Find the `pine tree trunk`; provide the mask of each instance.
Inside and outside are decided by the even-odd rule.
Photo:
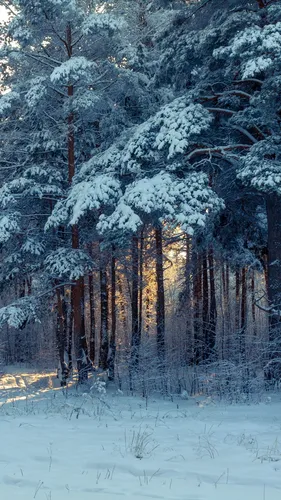
[[[110,345],[108,361],[109,376],[109,380],[114,380],[115,374],[115,366],[116,344],[116,265],[115,248],[113,244],[112,248],[111,265],[111,330]]]
[[[91,363],[94,364],[95,362],[96,332],[95,310],[94,293],[93,273],[91,272],[89,275],[88,279],[89,293],[89,298],[90,320],[90,331],[89,348],[89,352]]]
[[[131,303],[132,325],[131,357],[130,363],[130,367],[132,372],[138,368],[139,362],[140,335],[139,326],[139,244],[138,239],[135,235],[132,239],[132,248],[131,252],[132,270],[132,282]]]
[[[120,321],[122,325],[125,343],[125,347],[127,351],[130,343],[130,340],[128,334],[127,316],[126,312],[127,310],[123,291],[122,280],[121,276],[119,274],[118,285],[119,304],[120,314]]]
[[[252,273],[251,282],[251,308],[252,314],[253,330],[253,334],[255,337],[257,333],[256,324],[256,314],[255,295],[255,272],[253,269]]]
[[[268,227],[268,286],[269,304],[276,308],[279,308],[281,304],[281,229],[281,223],[279,215],[281,212],[281,197],[272,193],[271,195],[267,197],[266,203]],[[273,317],[274,324],[276,321]]]
[[[139,305],[138,310],[139,308],[138,325],[138,336],[141,340],[142,327],[143,317],[142,319],[143,309],[143,263],[144,257],[143,259],[144,247],[144,231],[142,228],[140,238],[139,260]]]
[[[72,290],[73,322],[74,342],[78,373],[78,382],[81,383],[88,379],[88,375],[89,363],[86,338],[85,326],[84,295],[84,278],[80,277],[72,286]],[[71,184],[75,173],[75,148],[74,125],[74,116],[71,112],[68,117],[68,174],[69,184]],[[69,22],[66,29],[66,44],[69,60],[72,56],[72,30]],[[73,225],[72,228],[72,249],[79,249],[79,233],[77,225]],[[71,99],[74,93],[74,89],[73,85],[68,85],[68,97]]]
[[[102,254],[101,248],[100,251],[100,344],[99,367],[104,370],[107,370],[108,368],[109,337],[108,330],[108,286],[107,277],[106,260]]]
[[[24,352],[23,353],[25,347],[24,336],[22,330],[25,328],[26,320],[21,326],[20,328],[15,330],[15,354],[14,358],[16,362],[20,363],[24,362],[25,359]],[[25,287],[26,283],[25,279],[23,279],[19,281],[18,286],[18,294],[19,298],[24,298],[26,294],[26,292]]]
[[[68,364],[69,372],[72,372],[73,368],[73,359],[72,355],[73,343],[73,311],[74,309],[73,304],[73,300],[72,287],[70,290],[70,304],[68,318],[68,330],[67,337],[68,335],[67,344]]]
[[[281,209],[281,197],[275,194],[271,193],[266,199],[267,218],[268,228],[268,293],[269,305],[278,310],[281,310],[281,223],[280,219]],[[269,356],[271,361],[275,359],[280,360],[281,344],[281,319],[280,315],[271,315],[269,319],[270,327],[269,333],[270,347],[270,351]],[[271,379],[279,379],[281,374],[281,364],[278,360],[276,363],[272,363],[271,366],[270,375]]]
[[[65,304],[63,287],[59,288],[56,288],[57,302],[57,330],[56,334],[57,338],[57,347],[59,356],[60,370],[61,371],[60,378],[61,387],[66,386],[68,377],[69,371],[65,358],[66,352],[66,342],[67,338],[66,323],[66,306]]]
[[[243,359],[245,356],[245,338],[246,332],[247,310],[247,270],[244,266],[242,269],[241,278],[241,315],[240,336],[240,353]]]
[[[194,342],[194,363],[197,364],[202,360],[202,345],[201,316],[200,312],[201,308],[202,296],[202,265],[201,256],[196,252],[194,252],[193,257],[193,320]]]
[[[192,245],[190,236],[186,234],[185,243],[185,265],[184,286],[184,290],[182,300],[182,306],[185,310],[185,323],[184,358],[188,364],[190,361],[191,355],[192,333],[192,313],[191,315],[192,306],[191,287],[192,289],[191,268]]]
[[[237,266],[235,273],[235,334],[236,336],[235,341],[237,338],[240,339],[240,271],[238,267]],[[239,346],[235,346],[235,353],[237,349],[238,350]]]
[[[209,326],[208,345],[209,354],[214,356],[215,345],[216,343],[216,333],[217,311],[216,297],[215,280],[215,272],[214,253],[212,248],[210,248],[208,254],[209,270],[210,292],[210,303]]]
[[[160,365],[160,369],[164,370],[165,356],[165,302],[164,279],[163,256],[163,248],[162,229],[160,225],[158,225],[155,230],[156,256],[156,285],[157,289],[156,308],[156,315],[157,347],[158,357]]]
[[[211,333],[209,327],[210,327],[209,322],[209,297],[208,274],[208,268],[207,255],[204,249],[202,257],[202,282],[203,286],[202,293],[203,294],[202,301],[202,311],[203,333],[203,340],[204,344],[203,349],[203,358],[208,359],[210,355],[209,344],[210,344],[209,340],[209,336]]]
[[[222,270],[222,294],[221,301],[223,305],[223,331],[222,333],[224,342],[223,343],[222,354],[224,358],[228,359],[230,354],[230,326],[229,303],[229,265],[223,262],[221,266]]]
[[[149,336],[150,325],[151,319],[151,289],[150,285],[149,280],[148,281],[145,288],[145,335],[147,339]],[[148,277],[148,271],[149,273],[147,260],[146,258],[145,265],[145,272],[146,280]]]

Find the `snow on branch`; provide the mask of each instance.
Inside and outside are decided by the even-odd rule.
[[[0,309],[0,326],[7,324],[11,327],[18,329],[23,329],[29,321],[39,321],[36,310],[37,308],[37,301],[32,297],[25,297],[19,299],[15,302],[7,306]]]
[[[0,115],[4,115],[11,110],[12,107],[14,103],[20,99],[20,95],[19,93],[14,91],[10,91],[0,96]]]
[[[77,249],[59,248],[52,252],[46,257],[45,261],[46,269],[50,276],[54,278],[67,278],[71,280],[77,280],[87,272],[93,267],[93,263],[89,257],[83,250]]]
[[[59,83],[62,84],[69,84],[70,82],[77,81],[78,79],[83,77],[84,79],[88,77],[89,79],[93,78],[92,73],[97,67],[96,63],[88,60],[83,56],[77,56],[69,59],[61,64],[60,66],[55,68],[51,74],[50,79],[53,84]]]
[[[84,35],[87,35],[98,32],[96,31],[101,30],[117,31],[126,27],[126,22],[122,19],[106,13],[95,13],[87,17],[82,26],[81,31]]]
[[[263,26],[254,25],[247,28],[240,32],[234,37],[229,45],[218,49],[214,50],[213,54],[215,58],[227,58],[225,57],[238,58],[241,62],[242,80],[249,79],[269,70],[280,60],[281,42],[281,21]]]
[[[157,220],[164,220],[176,226],[180,225],[188,234],[193,234],[194,228],[199,226],[204,227],[209,212],[219,210],[224,204],[208,186],[208,179],[206,175],[202,173],[189,173],[183,180],[163,171],[153,177],[146,177],[129,184],[126,188],[116,208],[112,214],[107,216],[103,215],[96,228],[101,232],[123,229],[132,232],[140,225],[147,214],[152,214]]]
[[[243,159],[241,166],[238,173],[238,178],[240,179],[245,183],[262,192],[276,192],[277,194],[281,194],[281,166],[280,143],[280,139],[271,137],[266,140],[261,141],[253,145]]]
[[[64,222],[68,222],[73,225],[77,223],[80,218],[88,211],[93,209],[98,210],[103,206],[113,206],[120,193],[120,183],[114,176],[107,174],[100,174],[87,181],[83,181],[79,182],[72,187],[66,200],[60,200],[56,205],[46,224],[45,228],[46,230],[52,227],[55,227]]]
[[[4,243],[8,241],[11,237],[11,236],[20,231],[20,228],[18,223],[20,215],[20,214],[16,212],[14,213],[0,216],[0,243]]]

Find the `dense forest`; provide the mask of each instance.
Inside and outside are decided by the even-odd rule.
[[[108,0],[0,0],[8,16],[1,22],[0,41],[1,78],[0,117],[0,355],[2,364],[27,363],[37,366],[55,366],[58,360],[62,387],[76,374],[79,384],[85,382],[93,369],[108,373],[109,380],[145,395],[155,390],[164,393],[206,391],[235,398],[278,382],[281,376],[281,129],[281,4],[273,0]]]

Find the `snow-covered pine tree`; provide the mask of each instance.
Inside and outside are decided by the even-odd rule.
[[[38,266],[35,270],[34,295],[27,298],[33,305],[38,303],[38,297],[48,286],[51,294],[54,284],[58,294],[58,303],[65,298],[65,284],[72,284],[72,300],[74,319],[74,334],[79,373],[83,377],[87,363],[87,347],[85,339],[83,301],[84,288],[83,277],[89,268],[88,258],[83,252],[77,226],[73,226],[71,236],[61,224],[57,231],[44,232],[44,226],[57,200],[63,197],[80,166],[101,145],[109,142],[124,125],[127,115],[123,103],[130,84],[146,87],[146,82],[140,81],[139,76],[127,71],[118,64],[118,38],[125,21],[112,14],[99,2],[60,1],[48,0],[42,2],[21,0],[9,3],[15,13],[4,32],[5,43],[1,49],[4,70],[2,83],[7,92],[2,95],[0,103],[3,147],[2,162],[8,173],[1,187],[2,225],[2,239],[6,246],[7,258],[6,266],[18,269],[13,274],[22,272],[22,251],[38,256]],[[61,364],[64,366],[65,334],[61,326],[58,338]],[[15,308],[20,308],[23,316],[23,300],[4,310],[13,314]],[[24,322],[31,316],[27,307]],[[8,271],[3,269],[3,277],[5,281]],[[10,316],[5,313],[2,320],[6,320]],[[13,248],[14,258],[9,249]]]

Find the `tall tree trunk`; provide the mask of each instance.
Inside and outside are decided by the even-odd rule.
[[[90,319],[90,328],[89,349],[89,353],[90,359],[93,365],[95,363],[96,351],[96,319],[95,310],[94,287],[94,283],[93,274],[91,271],[88,278],[89,293],[89,297]],[[89,254],[92,259],[93,256],[93,243],[89,243],[88,248]]]
[[[101,369],[106,370],[108,369],[109,336],[108,333],[108,290],[107,273],[106,258],[102,255],[102,251],[100,247],[100,345],[99,366]]]
[[[145,335],[147,339],[149,336],[150,325],[151,317],[151,287],[150,285],[148,273],[149,273],[147,260],[146,258],[145,265],[145,276],[147,281],[145,289]]]
[[[268,231],[268,288],[269,304],[276,308],[279,308],[281,304],[281,279],[280,275],[281,267],[281,222],[279,216],[281,212],[281,197],[272,193],[266,200]],[[273,318],[273,323],[275,323],[277,319]]]
[[[240,324],[240,271],[238,267],[237,267],[235,271],[235,325],[236,335],[239,330]]]
[[[185,269],[184,274],[184,291],[182,297],[182,301],[181,307],[185,314],[185,327],[184,350],[184,360],[188,363],[190,363],[191,356],[192,334],[192,317],[191,313],[192,307],[192,299],[191,295],[192,283],[191,262],[192,258],[192,241],[189,235],[186,233],[185,242]]]
[[[69,370],[68,365],[65,358],[66,356],[66,347],[67,335],[66,322],[67,320],[66,315],[67,311],[64,296],[64,292],[63,287],[59,288],[56,288],[57,302],[57,330],[56,334],[57,338],[57,347],[59,356],[60,370],[60,382],[62,387],[66,386],[67,380],[69,374]]]
[[[221,269],[222,267],[222,296],[221,300],[223,305],[223,335],[224,343],[222,351],[223,357],[224,358],[228,359],[230,354],[230,327],[229,294],[229,265],[222,262]]]
[[[253,334],[255,337],[257,333],[256,324],[256,317],[255,292],[255,272],[256,271],[252,270],[251,283],[251,308],[252,314],[253,330]]]
[[[162,228],[160,224],[155,229],[156,258],[156,284],[157,288],[156,309],[156,314],[157,346],[158,358],[160,363],[160,367],[164,371],[165,355],[165,303],[164,280],[163,255],[163,249]]]
[[[109,380],[114,380],[115,374],[115,366],[116,344],[116,266],[115,247],[116,246],[112,245],[111,268],[111,328],[110,345],[108,361],[109,375]]]
[[[214,356],[215,345],[216,343],[216,333],[217,311],[216,297],[215,280],[215,273],[214,252],[211,246],[208,253],[209,270],[210,292],[210,301],[209,326],[208,345],[209,354]]]
[[[241,278],[241,314],[240,335],[240,353],[243,359],[245,356],[245,338],[246,332],[247,310],[247,270],[244,266],[242,269]]]
[[[88,378],[89,361],[88,357],[86,337],[85,326],[84,295],[84,278],[80,277],[72,286],[72,293],[73,299],[72,303],[73,307],[73,326],[75,351],[78,373],[78,380],[80,384]],[[68,175],[69,183],[71,186],[75,171],[75,148],[74,125],[74,116],[71,112],[68,117]],[[71,25],[69,22],[66,29],[66,44],[69,60],[72,56],[72,30]],[[79,235],[78,226],[74,225],[72,228],[72,249],[79,249]],[[74,89],[73,85],[68,85],[68,97],[71,99],[74,93]]]
[[[132,241],[131,257],[132,265],[132,282],[131,303],[132,325],[131,355],[130,367],[132,371],[137,370],[139,363],[140,334],[139,327],[139,274],[139,244],[138,237],[133,236]]]
[[[122,278],[119,273],[118,283],[117,281],[118,289],[119,300],[120,316],[120,321],[122,325],[125,342],[125,347],[127,351],[130,343],[130,340],[128,334],[127,316],[126,311],[127,311],[126,306],[123,290],[122,282]]]
[[[25,326],[27,322],[26,320],[21,326],[20,328],[15,330],[15,355],[14,357],[15,361],[21,363],[25,361],[25,354],[27,354],[23,352],[25,348],[24,336],[22,331],[25,327]],[[18,294],[19,298],[24,298],[26,294],[26,281],[27,280],[23,279],[18,282],[17,281],[18,287]]]
[[[278,310],[281,310],[281,224],[280,220],[281,206],[281,197],[275,194],[271,193],[266,199],[267,218],[268,228],[268,293],[269,305]],[[281,320],[280,315],[271,315],[269,319],[270,325],[269,337],[270,343],[270,350],[269,355],[271,362],[271,366],[270,375],[271,379],[279,379],[281,374],[281,363],[278,361],[274,363],[273,360],[275,359],[279,360],[281,351]]]
[[[197,364],[202,360],[202,326],[200,310],[201,310],[202,294],[202,260],[200,254],[194,250],[193,257],[193,319],[194,341],[194,363]]]
[[[209,344],[209,337],[210,333],[209,326],[210,328],[209,321],[209,296],[208,273],[208,264],[206,251],[204,249],[202,256],[202,282],[203,286],[202,293],[203,296],[202,301],[202,311],[203,333],[203,340],[204,344],[203,349],[203,358],[208,359],[210,355]]]
[[[138,310],[139,308],[138,323],[138,335],[141,340],[142,327],[143,317],[142,319],[143,309],[143,264],[144,256],[143,258],[144,248],[144,231],[142,228],[141,232],[140,237],[139,262],[139,305]]]
[[[90,359],[93,365],[95,363],[96,345],[96,328],[95,311],[94,290],[93,274],[91,271],[88,278],[89,293],[89,297],[90,319],[90,330],[89,349],[89,353]]]
[[[70,304],[68,318],[68,331],[67,338],[68,336],[67,343],[68,363],[69,372],[72,372],[73,368],[73,356],[72,358],[73,352],[72,353],[73,345],[73,311],[74,309],[73,304],[73,300],[72,287],[70,290]]]

